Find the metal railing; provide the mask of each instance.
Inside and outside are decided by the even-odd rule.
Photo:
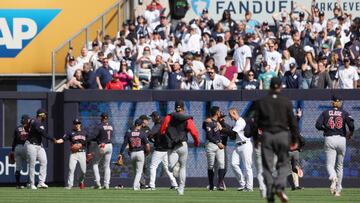
[[[63,43],[52,51],[52,84],[51,91],[56,91],[57,84],[56,83],[56,76],[66,76],[65,68],[66,66],[65,57],[62,58],[62,62],[57,61],[57,57],[60,53],[65,47],[73,47],[73,41],[77,38],[83,34],[85,34],[85,39],[81,46],[76,48],[84,47],[88,48],[89,42],[90,27],[94,25],[101,19],[101,35],[103,39],[106,34],[107,28],[107,25],[110,25],[110,21],[113,21],[115,16],[117,20],[116,26],[117,24],[117,33],[122,29],[122,24],[125,20],[127,16],[127,6],[128,0],[119,0],[110,7],[79,31],[76,33]],[[112,12],[114,13],[107,23],[106,15]],[[64,68],[60,72],[56,72],[60,65]],[[63,84],[63,81],[59,82]]]

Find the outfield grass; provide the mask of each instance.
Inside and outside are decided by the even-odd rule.
[[[62,188],[52,188],[32,191],[27,189],[19,190],[12,188],[0,188],[0,203],[25,203],[29,202],[34,203],[51,203],[55,202],[68,203],[102,203],[109,202],[113,203],[117,202],[142,203],[156,203],[179,202],[177,203],[190,202],[217,203],[230,203],[235,202],[250,203],[267,202],[260,198],[259,191],[255,191],[250,193],[243,192],[239,192],[234,189],[229,189],[225,192],[215,191],[210,192],[199,188],[186,188],[184,196],[178,196],[175,191],[162,188],[160,188],[155,191],[134,191],[129,189],[117,190],[113,189],[107,190],[96,190],[88,188],[84,190],[75,189],[71,190],[66,190]],[[360,203],[360,189],[344,189],[341,197],[334,197],[330,195],[328,189],[308,188],[302,191],[287,191],[291,203],[334,203],[338,202],[347,203]]]

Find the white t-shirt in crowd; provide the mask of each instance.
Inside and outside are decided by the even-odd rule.
[[[226,64],[225,57],[226,59],[227,53],[227,46],[223,43],[217,43],[216,45],[212,46],[209,50],[210,54],[213,55],[214,61],[215,59],[215,64],[217,67],[221,67],[221,66]]]
[[[247,58],[251,58],[252,57],[252,53],[250,47],[246,45],[243,45],[235,50],[233,57],[235,64],[238,68],[238,73],[243,72],[243,70],[247,70],[246,71],[250,70],[250,62],[245,68],[245,63]]]
[[[339,67],[338,71],[335,76],[339,81],[339,88],[342,89],[353,89],[354,87],[354,81],[355,81],[359,80],[359,76],[354,66],[350,66],[349,68],[344,68],[346,67],[343,66]]]
[[[205,82],[205,89],[208,90],[212,90],[211,86],[213,86],[213,89],[216,90],[223,90],[227,88],[229,86],[231,82],[225,77],[221,75],[217,74],[215,74],[214,80],[212,80],[208,77],[206,77]]]
[[[276,51],[270,52],[271,51],[266,51],[265,54],[265,60],[268,64],[270,66],[270,70],[274,71],[275,73],[276,66],[282,62],[282,57],[280,53]]]

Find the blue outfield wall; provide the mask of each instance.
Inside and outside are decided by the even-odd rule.
[[[17,110],[13,114],[19,116],[23,113],[35,112],[39,105],[47,109],[49,113],[48,118],[48,131],[49,135],[59,138],[72,127],[72,120],[76,117],[80,117],[83,122],[83,127],[91,134],[95,125],[99,122],[99,114],[104,111],[108,112],[115,131],[114,136],[114,150],[112,158],[112,175],[113,185],[117,179],[131,184],[133,174],[132,167],[129,163],[129,157],[125,157],[126,166],[116,167],[114,163],[126,130],[131,126],[133,120],[143,114],[148,115],[153,111],[159,111],[163,116],[173,111],[174,101],[180,99],[184,100],[186,112],[192,115],[200,133],[201,143],[200,148],[193,148],[191,135],[189,138],[189,155],[187,168],[187,176],[194,179],[201,179],[201,183],[188,181],[189,186],[206,185],[207,163],[204,146],[205,136],[201,126],[211,105],[218,105],[227,115],[227,109],[234,106],[244,115],[252,101],[264,95],[267,91],[132,91],[81,91],[72,90],[62,93],[43,93],[29,92],[25,93],[13,92],[0,92],[0,104],[3,108],[7,100],[17,100]],[[360,90],[286,90],[283,94],[291,98],[296,106],[301,99],[300,105],[303,109],[303,116],[300,122],[301,131],[307,142],[305,147],[301,154],[301,161],[304,171],[304,179],[310,180],[313,187],[326,182],[327,176],[325,164],[325,155],[323,151],[323,136],[314,127],[318,115],[324,110],[330,107],[329,99],[333,93],[340,95],[345,99],[344,108],[352,115],[355,120],[356,131],[353,140],[348,141],[344,167],[344,185],[350,185],[354,187],[360,187],[360,133],[359,129],[360,123]],[[59,145],[43,142],[47,149],[48,161],[48,182],[64,184],[67,178],[69,149],[69,144]],[[0,183],[14,183],[14,166],[9,164],[7,155],[11,148],[4,146],[4,128],[8,128],[3,122],[7,115],[0,109],[0,161]],[[227,176],[235,185],[233,172],[229,167],[229,161],[235,145],[231,140],[227,145],[228,171]],[[92,182],[93,176],[91,164],[88,164],[87,179]],[[234,124],[227,116],[227,123]],[[158,175],[162,175],[161,167],[158,171]],[[160,183],[169,183],[166,179]],[[25,166],[23,173],[26,174],[27,170]]]

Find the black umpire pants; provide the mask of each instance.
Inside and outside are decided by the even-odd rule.
[[[262,141],[261,139],[262,154],[263,174],[267,191],[267,198],[271,200],[274,196],[274,193],[277,192],[284,191],[287,181],[287,177],[289,173],[289,145],[290,141],[289,132],[284,131],[277,133],[263,132]],[[277,161],[275,164],[274,160],[275,154],[277,157]]]

